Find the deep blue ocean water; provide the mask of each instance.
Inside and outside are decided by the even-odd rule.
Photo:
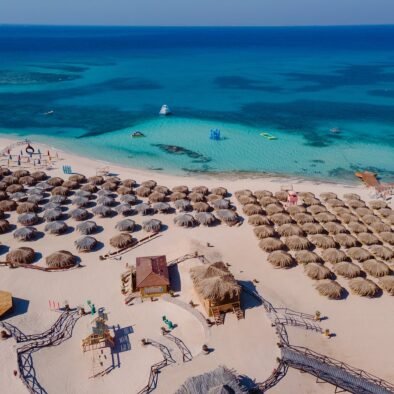
[[[278,28],[169,28],[0,26],[0,134],[27,136],[77,153],[127,165],[173,172],[269,172],[335,180],[354,179],[354,171],[365,169],[376,171],[386,180],[394,180],[394,26]],[[164,118],[158,116],[159,109],[165,102],[173,111],[173,116]],[[220,128],[222,141],[210,141],[209,136],[210,128]],[[141,130],[147,137],[138,139],[129,137],[132,130]],[[278,138],[271,141],[261,135],[266,131]]]

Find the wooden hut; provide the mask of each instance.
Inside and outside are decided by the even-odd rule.
[[[13,308],[13,304],[12,295],[10,292],[2,291],[0,289],[0,318]]]

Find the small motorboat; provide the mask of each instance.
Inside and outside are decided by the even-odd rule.
[[[159,112],[159,116],[160,115],[166,116],[171,114],[171,110],[169,108],[165,103],[161,108]]]
[[[135,138],[141,137],[145,137],[145,136],[142,132],[138,131],[136,131],[132,133],[132,137]]]
[[[341,132],[340,128],[334,127],[335,128],[331,128],[330,131],[332,133],[336,134]]]
[[[45,116],[48,116],[54,114],[54,111],[52,110],[49,111],[44,113]]]
[[[262,136],[269,140],[277,140],[277,137],[274,136],[268,133],[264,132],[260,133],[260,136]]]

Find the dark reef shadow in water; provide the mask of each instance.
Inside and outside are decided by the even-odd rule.
[[[32,67],[41,69],[54,70],[58,70],[66,72],[81,73],[86,71],[90,69],[87,67],[58,63],[60,64],[41,64],[37,63],[39,64],[28,64],[29,67]]]
[[[247,78],[240,76],[226,76],[222,77],[218,77],[214,79],[214,83],[218,88],[223,89],[246,90],[253,90],[266,92],[273,93],[278,93],[283,91],[283,88],[279,86],[269,85],[262,81]]]
[[[58,83],[62,82],[75,80],[81,78],[80,75],[69,74],[61,73],[48,73],[28,71],[20,71],[6,70],[2,69],[4,70],[0,70],[0,86],[32,85],[52,83]]]
[[[184,155],[192,159],[192,163],[197,163],[197,164],[210,162],[212,159],[201,154],[197,152],[190,150],[186,148],[174,145],[158,144],[151,144],[152,146],[157,147],[164,152],[168,154],[177,155]]]

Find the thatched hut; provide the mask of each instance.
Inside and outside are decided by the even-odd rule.
[[[183,200],[187,199],[187,197],[186,193],[178,192],[173,192],[170,196],[170,200],[174,202],[175,202],[179,200]]]
[[[357,239],[354,237],[348,234],[345,234],[342,233],[335,235],[334,240],[340,245],[347,248],[357,246]]]
[[[349,286],[352,292],[357,295],[367,297],[374,297],[378,294],[380,289],[379,288],[374,282],[368,279],[366,279],[362,277],[355,277],[357,278],[350,279],[349,282]]]
[[[52,189],[51,194],[54,196],[58,195],[61,196],[68,196],[70,193],[68,188],[66,187],[61,186],[57,186]]]
[[[161,185],[156,185],[158,186],[155,186],[153,190],[155,191],[153,192],[156,192],[166,195],[170,194],[171,192],[169,188],[165,186]]]
[[[17,221],[24,226],[31,226],[36,224],[40,221],[36,213],[30,212],[31,213],[26,213],[19,215]]]
[[[306,223],[302,225],[301,228],[305,233],[310,234],[321,234],[325,232],[325,231],[321,224],[317,223]]]
[[[394,233],[390,231],[384,231],[379,234],[379,237],[385,242],[391,245],[394,245]]]
[[[113,215],[114,213],[114,211],[110,208],[106,206],[100,205],[98,205],[92,209],[93,214],[97,216],[104,217],[109,217]]]
[[[292,250],[304,250],[309,248],[311,244],[309,240],[305,237],[296,235],[292,235],[292,236],[285,237],[284,242],[289,249]]]
[[[97,240],[93,237],[89,236],[83,236],[74,241],[74,244],[78,252],[89,252],[94,249],[94,248],[97,244]]]
[[[350,262],[344,261],[343,261],[334,265],[333,269],[336,274],[344,277],[349,279],[361,276],[362,272],[362,271],[359,266]]]
[[[294,215],[293,214],[294,219],[298,224],[302,225],[308,223],[313,223],[314,221],[314,219],[312,215],[305,213],[298,213]]]
[[[188,186],[184,185],[179,185],[181,186],[176,186],[171,189],[173,193],[182,193],[187,194],[189,193],[189,189]]]
[[[193,202],[200,202],[205,201],[205,195],[201,193],[193,192],[192,192],[188,195],[188,199]]]
[[[150,213],[151,211],[151,206],[148,204],[144,203],[140,203],[136,205],[135,206],[134,208],[136,212],[142,215],[146,215]]]
[[[359,208],[356,208],[355,211],[360,218],[361,216],[361,218],[367,215],[373,215],[373,211],[371,209],[363,207]]]
[[[29,176],[30,174],[29,170],[21,169],[19,170],[14,171],[12,175],[18,178],[24,177],[25,176]]]
[[[384,263],[375,259],[369,259],[365,261],[364,261],[362,265],[363,265],[363,269],[370,275],[376,277],[380,277],[388,275],[390,275],[391,271],[389,267]]]
[[[328,212],[322,212],[313,216],[317,220],[322,223],[334,222],[336,220],[336,216]]]
[[[104,182],[104,178],[101,176],[93,176],[88,178],[88,182],[93,185],[102,185]]]
[[[97,224],[93,221],[86,221],[82,223],[81,223],[76,226],[76,230],[85,235],[87,235],[93,233],[97,230]]]
[[[373,234],[369,233],[359,233],[357,236],[360,242],[364,245],[370,246],[371,245],[376,245],[380,243],[379,239]]]
[[[47,183],[50,185],[54,187],[61,186],[64,182],[64,180],[62,178],[58,177],[53,177],[49,179],[48,178]]]
[[[288,237],[289,236],[304,236],[304,232],[298,225],[294,224],[286,224],[279,226],[277,229],[278,234],[279,234],[282,236]]]
[[[110,239],[110,245],[115,248],[120,249],[122,249],[133,246],[136,242],[136,238],[135,240],[129,233],[120,233]]]
[[[2,200],[4,201],[0,201],[0,210],[4,212],[10,212],[15,211],[17,207],[17,203],[15,201],[11,200]]]
[[[264,251],[269,253],[275,251],[284,249],[285,246],[282,241],[276,238],[270,237],[269,237],[262,239],[259,243],[259,247]]]
[[[120,197],[120,201],[126,203],[133,205],[137,203],[138,201],[137,197],[135,195],[131,194],[125,194],[127,195],[123,195]]]
[[[332,272],[328,268],[321,264],[317,263],[312,263],[304,265],[304,271],[307,275],[310,278],[314,280],[319,280],[328,279],[332,277],[333,276]]]
[[[148,220],[143,222],[142,225],[143,230],[147,232],[151,232],[155,233],[160,231],[162,226],[162,222],[160,220],[156,219],[150,219]]]
[[[253,229],[254,233],[258,239],[261,239],[270,237],[274,237],[276,233],[275,232],[274,228],[271,226],[265,225],[261,225],[259,226],[258,226]]]
[[[319,248],[326,249],[334,248],[336,247],[336,243],[333,238],[327,235],[321,234],[317,234],[315,235],[311,235],[310,239],[313,244]]]
[[[229,209],[221,209],[216,211],[216,214],[220,220],[231,226],[239,222],[239,217],[236,212],[233,211]]]
[[[82,208],[78,208],[73,210],[70,212],[70,217],[73,219],[77,221],[81,221],[86,220],[89,216],[89,212],[85,209]]]
[[[356,234],[366,232],[368,231],[368,228],[364,225],[358,222],[350,222],[349,224],[348,222],[348,227],[351,232]]]
[[[82,186],[81,187],[80,191],[84,191],[92,193],[96,193],[98,190],[97,186],[93,184],[87,183],[89,184],[85,184]]]
[[[335,234],[346,233],[347,231],[347,229],[342,225],[336,222],[328,222],[324,224],[324,227],[327,232],[331,234]]]
[[[65,180],[67,181],[63,182],[62,187],[64,187],[70,190],[75,190],[79,188],[80,186],[80,184],[78,182],[69,180]]]
[[[191,209],[191,204],[189,200],[185,199],[178,199],[180,200],[176,200],[174,203],[175,208],[179,210],[180,211],[186,211],[190,209]]]
[[[255,204],[248,204],[243,207],[243,212],[248,216],[254,215],[257,214],[262,214],[263,212],[262,208],[259,205]]]
[[[329,248],[322,251],[322,257],[325,262],[328,262],[332,264],[336,264],[347,260],[348,258],[344,252],[335,248]]]
[[[109,207],[115,205],[115,199],[109,196],[102,196],[97,199],[97,204]]]
[[[107,190],[113,192],[117,190],[118,186],[118,184],[114,182],[109,181],[105,181],[101,186],[102,190]]]
[[[248,217],[248,223],[254,226],[265,225],[270,225],[272,224],[268,217],[261,215],[262,214],[258,214],[256,215],[252,215]]]
[[[270,204],[264,207],[264,209],[268,215],[273,215],[275,214],[284,212],[284,210],[283,206],[277,203],[273,204]],[[260,207],[260,211],[262,211],[261,209]]]
[[[344,293],[344,289],[339,285],[339,283],[333,280],[329,279],[323,279],[325,280],[318,281],[315,288],[320,294],[321,295],[328,297],[330,299],[337,299],[335,300],[341,299]]]
[[[347,200],[360,200],[361,198],[358,194],[352,193],[345,193],[343,196],[344,199]]]
[[[47,174],[43,171],[36,171],[30,174],[30,176],[34,178],[37,181],[43,181],[47,179]]]
[[[174,223],[182,227],[193,227],[195,224],[196,223],[194,218],[192,215],[188,214],[179,214],[181,215],[177,215],[174,219]]]
[[[70,268],[76,264],[76,258],[73,254],[69,252],[64,250],[60,250],[60,251],[55,252],[50,255],[46,257],[46,263],[48,267],[52,268],[56,268],[65,269]]]
[[[287,213],[288,213],[293,216],[296,214],[301,213],[306,213],[306,208],[304,206],[298,205],[289,205],[286,209]]]
[[[230,206],[230,201],[226,199],[221,199],[223,198],[215,200],[211,203],[215,210],[216,209],[228,209]]]
[[[199,212],[195,214],[195,218],[197,222],[203,225],[207,226],[211,225],[215,223],[217,219],[216,218],[212,213],[208,212]]]
[[[320,198],[324,201],[330,200],[333,199],[337,199],[337,195],[335,193],[331,192],[324,192],[320,194]]]
[[[224,197],[228,194],[228,190],[224,187],[214,187],[216,188],[212,188],[210,192],[211,194],[218,195]]]
[[[36,204],[29,202],[22,202],[24,203],[20,203],[17,208],[16,211],[18,214],[28,213],[32,213],[37,212],[38,208],[37,204]]]
[[[22,227],[24,228],[19,228],[14,231],[13,236],[13,237],[19,241],[28,241],[33,239],[37,231],[34,227]]]
[[[131,205],[127,203],[122,203],[114,208],[115,210],[118,214],[123,214],[121,215],[126,216],[132,213],[133,211],[133,209]]]
[[[21,248],[14,249],[7,253],[6,258],[6,262],[13,264],[29,264],[33,263],[35,255],[35,251],[31,248],[27,247],[19,247]]]
[[[384,260],[389,260],[393,258],[394,258],[394,251],[387,247],[382,245],[375,245],[370,248],[373,255]]]
[[[299,264],[319,263],[321,262],[321,260],[319,256],[315,253],[307,250],[302,250],[295,253],[295,261]]]
[[[280,250],[278,250],[269,254],[267,259],[269,263],[273,265],[276,268],[289,268],[295,265],[293,257],[288,253],[284,251]]]
[[[62,221],[52,221],[54,222],[47,223],[45,226],[45,231],[51,234],[60,235],[60,234],[64,234],[68,229],[68,227],[66,223]]]
[[[166,197],[166,195],[162,193],[157,192],[153,192],[148,196],[148,200],[153,203],[160,202],[161,202],[165,201]]]
[[[152,189],[157,186],[157,182],[153,180],[146,180],[148,181],[141,182],[141,186],[144,187],[148,187],[146,188]]]
[[[133,220],[129,219],[125,219],[120,221],[115,225],[115,228],[119,231],[133,231],[135,227],[135,223]]]
[[[60,208],[55,208],[53,209],[49,209],[45,210],[43,214],[43,218],[48,222],[58,220],[62,218],[63,214],[63,213]]]
[[[352,247],[347,250],[347,254],[351,259],[356,260],[361,262],[367,260],[371,257],[371,253],[367,250],[363,248],[359,247]]]
[[[163,202],[154,203],[152,207],[155,212],[166,213],[167,213],[170,211],[171,207],[168,203]]]
[[[278,202],[279,201],[275,198],[271,196],[266,196],[259,199],[259,202],[262,207],[265,207],[271,204],[277,204]]]
[[[391,226],[383,222],[378,221],[371,224],[371,228],[377,233],[383,233],[387,232],[390,233],[391,231]]]
[[[203,202],[197,202],[193,204],[193,209],[197,212],[208,212],[210,210],[210,206],[207,203]]]
[[[281,225],[293,222],[290,216],[290,215],[283,213],[277,213],[273,215],[272,215],[269,217],[272,222],[277,225]]]
[[[385,276],[381,278],[380,278],[378,283],[381,288],[391,295],[394,296],[394,276]]]

